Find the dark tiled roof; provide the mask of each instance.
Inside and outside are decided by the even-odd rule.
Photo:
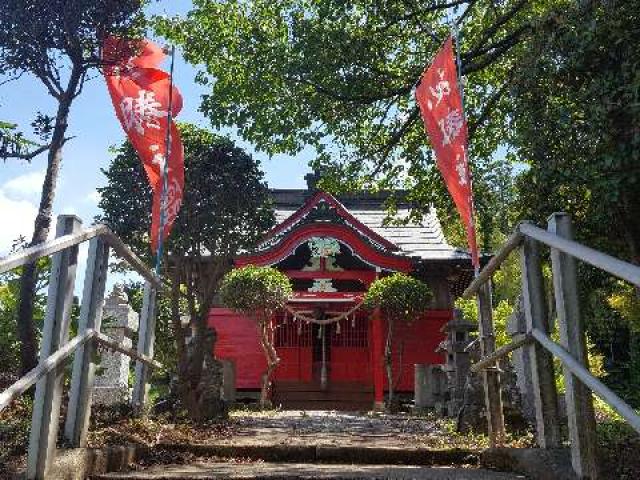
[[[354,217],[378,234],[385,238],[399,247],[404,255],[429,260],[466,260],[470,258],[468,253],[450,246],[445,239],[440,222],[434,209],[429,212],[419,224],[395,225],[384,226],[387,215],[384,203],[390,194],[382,192],[373,194],[367,193],[336,197]],[[277,223],[281,223],[296,211],[312,193],[308,190],[272,190]],[[402,219],[408,217],[410,209],[408,204],[399,201],[396,219]]]

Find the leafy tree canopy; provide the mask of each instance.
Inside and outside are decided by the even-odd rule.
[[[285,307],[286,303],[293,293],[291,282],[285,274],[274,268],[249,265],[245,267],[232,270],[225,275],[220,290],[220,296],[222,303],[235,310],[248,316],[256,321],[260,334],[260,342],[264,352],[267,363],[267,368],[262,378],[262,383],[260,403],[263,408],[268,405],[270,396],[271,380],[276,368],[280,361],[273,343],[273,336],[269,324],[274,312]]]
[[[273,213],[268,200],[268,192],[259,163],[227,139],[191,125],[179,125],[185,152],[185,186],[182,205],[167,242],[163,264],[171,289],[170,295],[161,299],[160,334],[167,334],[175,344],[178,377],[177,390],[182,406],[193,419],[211,418],[221,412],[220,404],[206,395],[211,390],[201,383],[204,359],[211,355],[211,344],[208,339],[215,341],[215,333],[206,325],[209,311],[223,275],[231,266],[231,258],[242,250],[250,248],[273,223]],[[116,155],[108,169],[104,170],[109,184],[100,190],[103,214],[97,219],[107,224],[140,256],[152,263],[153,257],[149,243],[149,235],[152,192],[140,161],[131,145],[127,142],[116,150]],[[183,315],[187,315],[190,321],[188,326],[183,325]],[[161,339],[163,345],[167,346],[165,339]]]
[[[30,246],[46,242],[51,227],[52,211],[63,148],[67,140],[66,133],[72,103],[81,93],[89,71],[101,65],[100,50],[105,35],[136,35],[143,25],[142,0],[3,0],[0,4],[0,74],[7,79],[3,83],[27,74],[36,77],[56,101],[56,112],[52,115],[38,114],[33,124],[36,134],[47,136],[48,144],[24,154],[14,136],[0,152],[1,158],[20,158],[28,160],[43,152],[47,152],[47,166]],[[21,280],[17,327],[21,343],[22,371],[26,373],[37,365],[37,347],[33,323],[37,276],[36,264],[28,264],[24,269]],[[2,134],[3,140],[8,139],[6,129]]]
[[[258,162],[226,138],[218,136],[207,130],[186,124],[179,125],[185,151],[185,186],[183,204],[166,245],[169,256],[197,256],[209,254],[226,258],[236,254],[241,250],[252,247],[262,234],[272,226],[274,219],[268,198],[268,189],[264,181]],[[151,262],[152,256],[149,240],[150,217],[152,193],[140,161],[131,145],[127,142],[116,150],[116,156],[110,166],[103,171],[108,181],[107,187],[99,189],[102,198],[99,204],[104,213],[97,219],[107,224],[139,255]]]
[[[518,180],[519,199],[516,204],[519,216],[542,222],[553,212],[562,209],[570,213],[579,227],[577,234],[592,246],[640,263],[640,227],[637,218],[640,207],[640,129],[640,79],[638,72],[640,57],[637,41],[640,34],[640,1],[632,0],[625,2],[577,2],[569,8],[557,8],[548,22],[540,24],[524,50],[520,69],[516,72],[513,87],[512,141],[520,160],[530,167]]]
[[[225,275],[220,290],[220,296],[222,303],[232,309],[262,321],[269,319],[272,313],[279,309],[284,307],[293,292],[290,280],[286,275],[274,268],[249,265],[245,267],[232,270]]]
[[[462,69],[467,76],[466,103],[472,138],[470,156],[474,165],[477,204],[486,230],[494,223],[497,200],[507,196],[511,170],[505,162],[491,158],[505,136],[509,80],[515,67],[521,44],[532,23],[552,2],[540,0],[509,0],[497,3],[489,0],[452,0],[443,2],[335,0],[324,1],[286,0],[227,1],[195,0],[193,10],[181,21],[158,20],[158,31],[184,46],[186,59],[204,67],[197,78],[212,89],[204,98],[203,109],[215,126],[234,125],[243,137],[269,153],[294,153],[311,144],[318,153],[315,164],[324,170],[323,187],[333,191],[371,186],[385,189],[402,184],[411,190],[410,198],[423,208],[432,203],[452,209],[438,172],[433,167],[433,159],[412,92],[424,69],[449,32],[449,21],[464,24],[461,42]]]
[[[367,292],[364,300],[365,306],[372,309],[378,307],[386,317],[394,320],[411,321],[423,314],[428,306],[432,296],[429,287],[423,282],[403,273],[396,273],[389,276],[378,279],[372,283]]]

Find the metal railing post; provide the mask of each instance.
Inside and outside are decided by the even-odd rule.
[[[504,418],[500,385],[500,378],[497,366],[492,366],[484,369],[482,373],[485,396],[485,405],[487,413],[488,431],[492,447],[503,443],[505,436]],[[479,329],[481,357],[485,357],[492,354],[495,350],[495,339],[492,316],[491,285],[489,280],[482,285],[479,290],[477,295],[479,318]]]
[[[551,355],[537,342],[533,342],[524,347],[529,358],[529,366],[531,370],[532,391],[535,408],[536,424],[536,434],[539,447],[544,448],[558,447],[560,440],[557,406],[557,393],[555,384],[553,360]],[[550,330],[550,324],[547,311],[544,290],[545,290],[542,272],[539,243],[531,238],[526,237],[521,248],[522,286],[526,324],[526,331],[530,332],[534,327],[548,334]]]
[[[45,479],[49,468],[55,456],[64,368],[60,367],[53,370],[37,382],[33,410],[28,452],[27,479]],[[68,338],[78,253],[78,246],[74,245],[53,255],[52,260],[50,281],[48,290],[47,305],[40,352],[40,362],[44,362],[53,353],[67,343]],[[80,230],[81,222],[78,217],[71,215],[60,215],[57,220],[56,237],[74,233]]]
[[[596,479],[598,474],[596,460],[595,419],[591,391],[577,379],[566,366],[564,366],[565,392],[572,462],[573,467],[579,478]],[[576,262],[573,257],[552,247],[551,252],[555,298],[559,327],[561,344],[579,363],[588,367],[586,341],[581,322],[578,299],[577,285]],[[548,231],[571,241],[573,237],[571,219],[566,213],[555,213],[548,219]]]
[[[65,438],[75,447],[85,447],[89,421],[95,368],[94,357],[97,345],[92,341],[79,348],[74,355],[73,369],[68,412],[65,425]],[[79,322],[78,335],[84,334],[88,330],[100,331],[106,279],[108,266],[109,248],[102,238],[96,237],[90,241],[89,250]]]
[[[156,304],[156,290],[148,281],[144,288],[144,295],[139,327],[139,334],[137,348],[138,353],[145,355],[149,357],[153,357],[154,344],[155,338]],[[135,370],[135,381],[132,398],[132,405],[136,413],[140,414],[144,413],[147,398],[149,367],[142,362],[137,360]]]

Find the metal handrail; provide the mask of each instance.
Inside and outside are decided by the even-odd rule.
[[[43,243],[23,250],[0,260],[0,274],[4,273],[13,269],[33,262],[41,258],[80,244],[99,236],[112,248],[118,256],[128,261],[134,270],[151,283],[158,289],[162,289],[163,285],[160,278],[151,270],[145,264],[126,244],[105,225],[101,224],[84,229],[77,233],[61,236]]]
[[[519,225],[521,233],[550,247],[560,251],[593,266],[636,285],[640,287],[640,267],[636,266],[607,254],[581,244],[575,241],[566,239],[535,226],[527,223],[523,223]]]
[[[134,269],[138,273],[147,280],[158,290],[162,290],[164,286],[161,279],[157,274],[147,267],[145,263],[116,235],[111,230],[107,228],[105,232],[101,235],[103,238],[113,249],[118,256],[128,261],[128,262]]]
[[[531,343],[533,339],[531,334],[521,334],[513,338],[513,341],[499,348],[494,352],[475,363],[470,368],[470,372],[476,373],[488,367],[497,362],[497,361],[511,352],[527,344]]]
[[[463,293],[461,298],[469,299],[478,293],[481,286],[489,280],[494,273],[508,257],[513,250],[519,247],[523,239],[522,234],[517,227],[514,232],[505,243],[498,253],[494,256],[491,259],[483,269],[479,272],[478,276],[474,279]]]
[[[95,337],[97,332],[93,330],[87,330],[84,335],[77,336],[63,346],[41,362],[25,375],[0,394],[0,411],[7,407],[12,401],[23,393],[36,383],[39,379],[60,365],[82,345]]]
[[[0,274],[4,273],[18,267],[34,262],[40,258],[48,256],[84,242],[104,233],[109,229],[104,225],[97,225],[83,230],[77,233],[61,236],[38,245],[26,248],[14,254],[8,256],[0,260]]]
[[[162,368],[163,365],[159,362],[148,356],[137,352],[135,349],[128,347],[123,344],[119,343],[107,335],[97,332],[95,338],[96,343],[108,349],[115,350],[152,367],[157,368]]]
[[[463,299],[470,299],[477,293],[482,284],[487,282],[513,250],[520,246],[525,236],[531,238],[602,270],[636,285],[640,286],[640,267],[636,266],[594,249],[581,244],[575,241],[566,239],[535,226],[528,222],[523,222],[518,225],[513,233],[498,252],[480,272],[478,276],[472,281],[462,295]]]
[[[552,354],[559,358],[562,363],[586,386],[618,412],[639,434],[640,432],[640,416],[625,402],[617,395],[594,376],[588,369],[583,366],[564,348],[555,342],[539,329],[533,328],[531,334],[535,340]]]
[[[161,278],[148,268],[132,250],[105,225],[96,225],[82,230],[80,218],[64,215],[57,217],[56,238],[21,251],[0,260],[0,274],[49,256],[52,258],[52,277],[48,288],[47,309],[39,364],[0,393],[0,412],[31,387],[36,386],[30,433],[27,466],[27,478],[40,479],[48,478],[55,454],[62,389],[62,380],[59,368],[73,355],[74,363],[64,435],[69,444],[75,447],[85,447],[91,409],[91,399],[94,383],[94,350],[99,346],[119,352],[137,361],[133,403],[140,413],[146,403],[149,367],[162,368],[161,364],[153,359],[153,350],[156,295],[164,287]],[[134,349],[100,332],[102,314],[110,251],[126,261],[131,268],[146,279],[142,311],[139,320],[140,329],[138,348]],[[85,274],[78,336],[68,341],[69,327],[68,317],[71,307],[76,275],[78,245],[89,240],[89,250]]]
[[[0,394],[0,412],[6,408],[14,400],[35,384],[39,379],[59,366],[72,355],[74,354],[76,350],[89,341],[94,341],[105,347],[119,352],[155,368],[162,368],[162,364],[145,355],[139,353],[133,349],[119,343],[108,336],[94,330],[88,330],[82,335],[78,335],[68,342],[45,359],[25,375],[11,385]]]
[[[497,253],[465,290],[462,297],[468,300],[478,293],[483,285],[490,280],[495,272],[512,252],[521,245],[525,238],[530,238],[547,246],[609,273],[635,285],[640,285],[640,267],[631,264],[538,227],[528,222],[522,222]],[[636,431],[640,434],[640,415],[617,395],[601,382],[563,347],[555,342],[543,331],[535,327],[526,333],[519,335],[510,343],[502,347],[476,362],[470,369],[474,374],[490,366],[509,353],[534,341],[560,360],[566,368],[588,388],[618,412]]]

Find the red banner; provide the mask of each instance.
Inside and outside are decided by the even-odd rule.
[[[156,44],[148,41],[134,42],[108,37],[103,45],[103,58],[105,62],[104,74],[117,117],[141,160],[153,192],[151,238],[152,250],[157,250],[160,225],[160,206],[163,188],[162,176],[166,159],[167,133],[170,129],[170,152],[168,168],[168,183],[165,224],[163,230],[163,239],[168,236],[181,205],[184,185],[184,152],[179,133],[173,121],[168,125],[168,116],[171,79],[167,73],[156,68],[167,56]],[[183,105],[182,95],[174,85],[171,100],[173,117],[179,114]]]
[[[474,267],[479,268],[479,262],[474,221],[471,182],[467,154],[468,137],[461,96],[458,84],[452,39],[450,36],[435,57],[432,63],[424,73],[416,90],[416,97],[429,138],[435,152],[437,164],[465,226]]]

